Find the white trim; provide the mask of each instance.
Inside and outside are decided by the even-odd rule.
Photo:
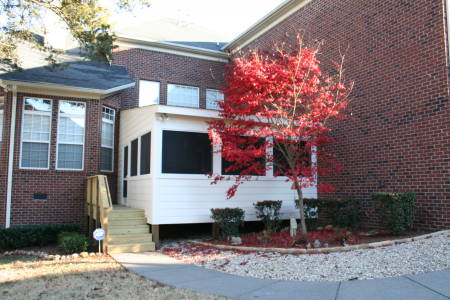
[[[52,99],[36,97],[23,97],[22,110],[21,134],[20,139],[19,163],[19,169],[30,170],[50,170],[50,160],[51,144],[52,130],[53,108],[53,101]],[[28,167],[22,167],[22,157],[23,147],[24,139],[23,141],[24,127],[25,107],[26,99],[33,99],[37,99],[46,100],[50,101],[51,112],[42,112],[36,111],[38,112],[31,111],[27,113],[31,115],[35,115],[50,116],[50,122],[49,141],[47,142],[48,146],[48,159],[46,168]],[[45,144],[44,142],[40,141],[28,140],[24,142]]]
[[[114,171],[114,150],[115,136],[116,114],[116,110],[110,107],[103,105],[102,106],[102,113],[101,124],[102,124],[101,128],[102,128],[101,132],[100,151],[100,171],[102,172],[113,173]],[[102,170],[101,167],[101,148],[107,148],[112,150],[112,165],[111,163],[112,169],[110,170]],[[102,142],[103,126],[103,122],[108,123],[113,125],[112,136],[112,147],[107,146],[103,146]],[[113,116],[114,120],[110,120],[106,119],[103,118],[103,107],[104,107],[113,111],[114,112]]]
[[[25,81],[7,80],[0,80],[0,85],[9,84],[13,84],[19,86],[29,87],[33,87],[43,89],[52,89],[66,91],[70,91],[95,94],[101,95],[105,95],[107,96],[115,92],[128,88],[135,86],[134,82],[116,87],[107,90],[77,87],[45,82],[29,82]]]
[[[222,48],[223,51],[227,51],[233,53],[241,49],[283,21],[295,12],[306,5],[313,0],[287,0],[282,3],[266,15],[259,20],[253,25],[248,29],[242,33]]]
[[[115,44],[118,46],[141,49],[158,52],[166,53],[183,56],[196,58],[206,60],[228,63],[229,61],[229,55],[224,52],[211,50],[200,48],[181,45],[172,43],[151,41],[142,40],[137,38],[127,37],[123,36],[119,36]]]
[[[55,170],[68,171],[84,171],[85,148],[86,142],[86,132],[87,114],[88,116],[87,107],[87,103],[85,102],[79,101],[75,101],[60,99],[58,102],[57,122],[56,153]],[[60,110],[60,106],[63,101],[67,102],[76,103],[80,103],[84,104],[85,109],[84,116],[84,134],[83,132],[84,137],[83,144],[75,143],[60,143],[66,145],[83,145],[82,150],[83,148],[82,155],[82,165],[81,169],[80,169],[58,168],[58,164],[59,142],[60,119],[61,115]],[[81,115],[76,115],[79,116]]]
[[[8,166],[7,181],[7,189],[6,208],[5,227],[9,228],[11,224],[11,214],[12,192],[13,171],[14,161],[14,157],[15,135],[16,119],[17,107],[17,86],[13,85],[12,88],[12,100],[10,129],[9,144]]]

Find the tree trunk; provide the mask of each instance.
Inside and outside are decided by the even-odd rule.
[[[303,234],[307,234],[307,230],[305,218],[304,205],[303,195],[301,189],[301,187],[297,184],[299,183],[295,183],[295,187],[297,192],[299,203],[299,209],[301,225],[301,229]]]

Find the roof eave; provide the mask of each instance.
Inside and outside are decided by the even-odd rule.
[[[313,0],[287,0],[275,8],[262,18],[257,21],[257,22],[226,45],[222,47],[222,51],[233,52],[237,47],[241,48],[269,29],[275,24],[279,23],[289,16],[295,11],[299,8]]]
[[[97,95],[103,97],[110,95],[125,89],[135,86],[134,82],[108,89],[98,89],[69,86],[59,84],[43,82],[34,82],[14,80],[8,80],[0,79],[0,86],[16,85],[18,86],[36,88],[45,89],[49,89],[62,91],[75,92],[79,92]]]
[[[135,37],[128,36],[122,35],[117,35],[117,42],[124,42],[134,44],[138,44],[152,47],[178,51],[182,52],[186,52],[194,54],[203,55],[221,59],[229,59],[229,54],[225,52],[220,51],[201,48],[193,46],[184,45],[168,42],[157,41],[151,40],[146,40]]]

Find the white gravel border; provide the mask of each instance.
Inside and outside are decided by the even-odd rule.
[[[274,252],[244,252],[240,249],[227,250],[207,247],[203,245],[183,242],[165,246],[166,248],[175,247],[179,253],[175,257],[202,267],[242,276],[248,276],[267,279],[313,281],[340,281],[382,278],[440,270],[450,268],[450,230],[448,230],[413,238],[409,242],[405,241],[386,247],[369,248],[350,251],[314,254],[298,254]]]

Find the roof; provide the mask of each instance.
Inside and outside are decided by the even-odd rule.
[[[208,29],[193,23],[172,19],[161,19],[157,20],[151,20],[125,27],[117,29],[115,33],[119,37],[132,37],[136,39],[147,41],[164,42],[211,50],[217,51],[221,51],[221,48],[226,45],[229,39],[230,38],[221,33],[213,32]]]
[[[27,44],[22,44],[18,49],[21,71],[10,71],[6,66],[0,65],[0,81],[8,81],[32,84],[44,84],[48,87],[52,86],[57,89],[62,86],[72,88],[79,89],[83,91],[91,90],[91,92],[103,94],[110,93],[134,85],[134,82],[128,74],[126,67],[115,65],[110,65],[106,63],[97,61],[89,61],[76,54],[76,51],[68,51],[68,54],[58,56],[58,62],[62,64],[62,68],[58,68],[54,70],[49,70],[46,58],[47,54],[37,50]]]
[[[0,80],[36,83],[47,83],[87,89],[106,90],[114,89],[123,86],[129,85],[134,83],[128,73],[126,68],[118,65],[109,65],[105,63],[92,61],[73,61],[64,63],[68,64],[64,68],[51,71],[45,66],[30,68],[19,71],[0,74]]]

